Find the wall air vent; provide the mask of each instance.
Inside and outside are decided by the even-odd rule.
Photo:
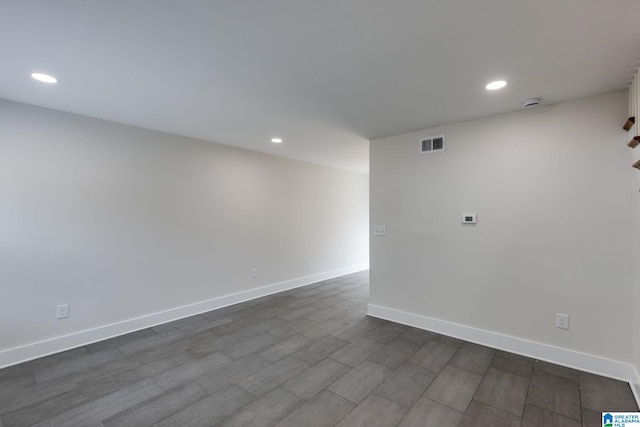
[[[434,136],[426,138],[422,138],[420,141],[420,152],[421,154],[437,152],[444,151],[445,149],[445,135],[437,135],[439,136]]]

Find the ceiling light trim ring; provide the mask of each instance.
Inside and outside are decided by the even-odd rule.
[[[58,83],[59,79],[49,74],[37,72],[30,73],[32,78],[38,81],[51,84]]]

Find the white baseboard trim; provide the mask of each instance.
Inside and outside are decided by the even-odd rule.
[[[302,277],[215,298],[131,319],[73,333],[5,350],[0,351],[0,369],[45,356],[68,350],[129,333],[232,305],[272,294],[368,269],[368,264],[362,264]]]
[[[630,364],[550,345],[479,329],[467,326],[381,306],[368,304],[368,315],[379,318],[434,332],[517,354],[616,379],[629,382],[640,406],[640,378],[634,367]]]
[[[630,381],[630,385],[636,401],[638,405],[639,408],[640,406],[640,373],[636,367],[632,365],[633,374],[634,376],[633,381]]]

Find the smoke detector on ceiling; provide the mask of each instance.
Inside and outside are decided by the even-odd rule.
[[[530,99],[526,99],[523,103],[523,107],[526,108],[534,107],[539,105],[541,101],[541,98],[528,98]]]

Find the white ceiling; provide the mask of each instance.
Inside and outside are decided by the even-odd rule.
[[[368,172],[368,140],[520,109],[523,99],[536,96],[550,103],[620,90],[627,85],[640,57],[640,0],[627,0],[133,0],[0,0],[0,98],[232,145],[361,172]],[[52,88],[29,78],[32,71],[49,72],[62,80]],[[483,85],[496,77],[509,80],[509,87],[498,92],[487,92]],[[286,140],[277,147],[268,140],[277,134]]]

